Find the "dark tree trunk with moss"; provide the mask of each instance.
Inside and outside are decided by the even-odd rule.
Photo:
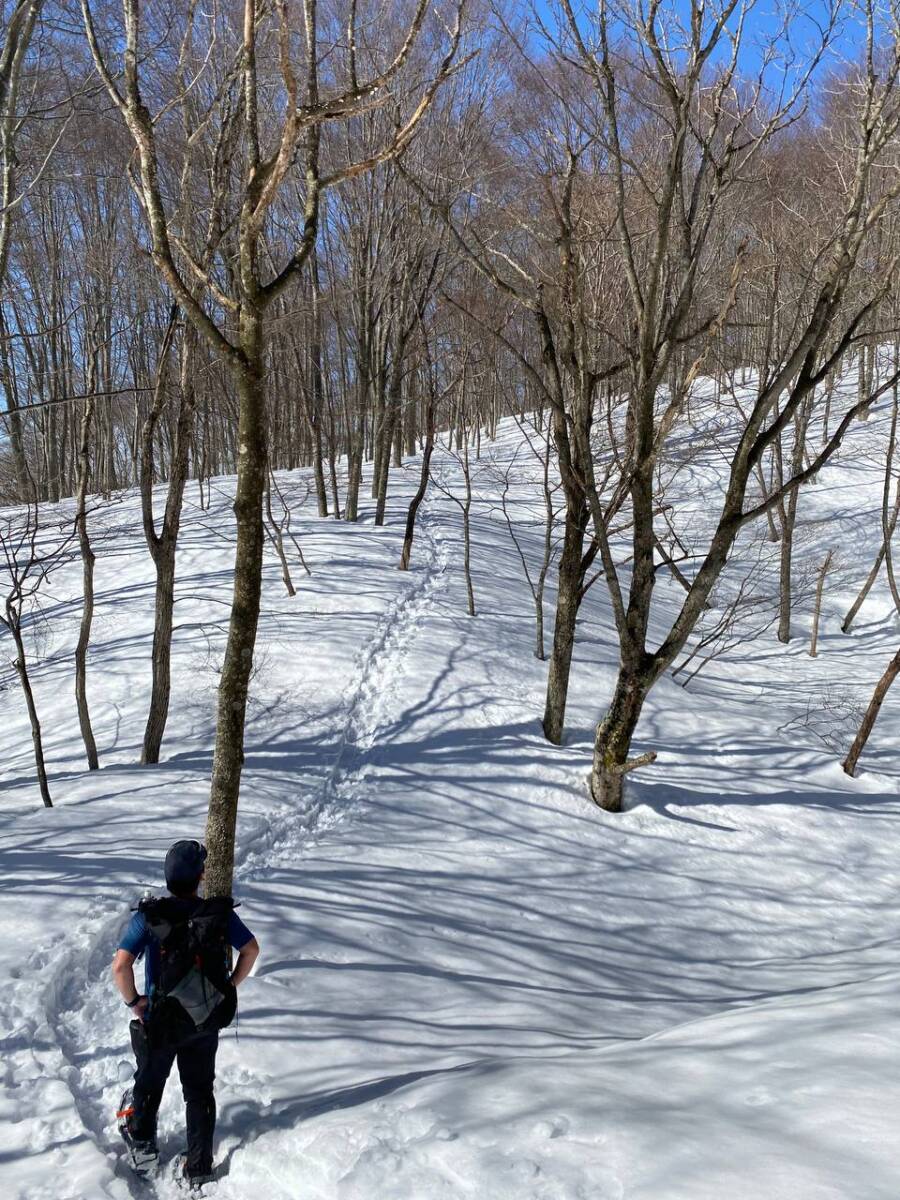
[[[620,669],[611,703],[597,730],[590,782],[591,795],[599,807],[615,812],[622,810],[624,776],[634,767],[652,760],[652,755],[641,756],[633,762],[629,760],[630,746],[637,727],[649,683],[636,665],[623,665]]]

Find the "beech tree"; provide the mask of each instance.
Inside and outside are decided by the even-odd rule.
[[[171,43],[160,54],[141,41],[141,0],[123,0],[121,27],[108,30],[98,27],[90,0],[80,2],[95,67],[134,142],[137,166],[130,177],[146,223],[153,261],[183,312],[225,365],[239,397],[236,513],[237,525],[233,602],[221,678],[207,833],[209,895],[230,894],[247,698],[259,614],[264,537],[263,502],[267,468],[265,339],[267,310],[307,265],[316,241],[323,194],[395,157],[404,149],[452,66],[461,36],[462,2],[430,80],[414,95],[397,89],[426,23],[428,0],[417,0],[394,52],[383,61],[376,50],[370,56],[357,43],[359,4],[351,4],[343,45],[322,38],[317,0],[304,0],[301,22],[295,26],[287,0],[269,6],[245,0],[240,29],[190,3],[181,21],[176,92],[150,109]],[[189,89],[208,75],[215,79],[215,100],[206,121],[239,122],[243,162],[223,182],[222,212],[229,224],[223,247],[209,264],[197,258],[190,235],[161,182],[170,143],[167,117]],[[330,125],[344,124],[386,103],[394,106],[398,116],[388,140],[361,159],[337,165],[334,146],[322,146]],[[295,180],[299,169],[304,191],[302,224],[290,256],[276,264],[267,239],[267,223],[289,180]],[[280,103],[260,106],[264,90],[280,88]],[[113,64],[113,46],[124,45],[120,72]],[[303,45],[299,71],[294,48]],[[320,84],[323,61],[329,66]]]
[[[603,2],[589,42],[569,5],[564,1],[572,44],[602,101],[616,193],[616,228],[629,290],[634,337],[630,344],[624,478],[633,519],[630,578],[623,578],[595,488],[588,491],[619,643],[620,666],[612,700],[596,731],[589,790],[598,806],[620,809],[624,774],[656,756],[651,751],[631,758],[631,746],[646,696],[686,644],[729,557],[740,530],[815,476],[836,450],[850,425],[893,381],[878,383],[844,410],[833,432],[811,461],[794,470],[761,502],[748,501],[748,484],[762,455],[794,420],[853,346],[856,335],[890,288],[897,257],[887,258],[873,281],[857,268],[882,220],[900,194],[900,183],[882,187],[872,196],[873,177],[900,128],[898,13],[864,6],[867,47],[862,65],[841,82],[844,118],[831,152],[840,160],[843,184],[832,219],[808,265],[815,282],[810,306],[800,314],[789,345],[767,373],[733,443],[721,511],[677,615],[655,648],[648,641],[656,571],[654,524],[657,464],[684,405],[677,396],[661,407],[656,395],[676,345],[692,345],[697,370],[705,360],[705,339],[726,321],[742,274],[743,246],[735,244],[732,283],[718,309],[706,307],[700,286],[707,251],[743,175],[792,122],[815,59],[791,94],[774,106],[766,101],[765,73],[749,88],[738,72],[747,8],[731,0],[712,6],[692,2],[685,24],[674,9],[657,5],[633,11],[624,23]],[[631,151],[621,114],[629,62],[651,80],[667,118],[659,172],[644,184],[651,230],[638,227],[627,196],[632,186]],[[707,81],[706,67],[713,55],[728,50],[728,61]]]

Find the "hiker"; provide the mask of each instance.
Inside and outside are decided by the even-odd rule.
[[[197,893],[204,876],[207,851],[198,841],[178,841],[169,849],[165,861],[165,877],[170,897],[143,899],[120,940],[112,965],[113,979],[127,1007],[135,1014],[129,1028],[137,1064],[132,1091],[124,1095],[119,1115],[119,1127],[136,1172],[147,1175],[159,1164],[155,1125],[166,1081],[176,1058],[186,1107],[187,1147],[182,1170],[183,1182],[194,1191],[213,1178],[213,1141],[216,1113],[213,1089],[219,1030],[230,1023],[236,1012],[236,989],[249,973],[260,951],[255,937],[235,913],[232,898],[201,899]],[[145,992],[139,993],[135,984],[133,964],[143,954],[145,958]],[[232,972],[227,971],[227,945],[238,951]]]

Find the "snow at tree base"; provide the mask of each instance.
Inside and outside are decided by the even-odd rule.
[[[786,648],[765,627],[713,660],[685,687],[669,674],[651,694],[634,747],[659,757],[629,779],[627,812],[610,816],[590,803],[585,786],[593,729],[614,681],[617,649],[602,581],[589,592],[579,624],[566,744],[553,748],[540,733],[546,665],[533,658],[534,606],[500,507],[499,467],[538,471],[514,420],[473,464],[473,568],[477,617],[466,616],[459,506],[434,486],[422,508],[410,572],[397,571],[405,510],[418,478],[415,458],[392,484],[386,528],[318,519],[308,501],[306,471],[279,475],[312,574],[287,598],[275,555],[268,556],[237,838],[236,896],[264,951],[242,991],[239,1024],[223,1034],[217,1066],[219,1197],[223,1200],[893,1200],[900,1196],[900,833],[898,696],[889,696],[854,780],[839,767],[874,685],[896,647],[897,621],[882,577],[848,636],[839,625],[879,547],[883,462],[866,447],[883,444],[890,405],[884,402],[801,497],[796,563],[812,577],[830,548],[837,556],[826,586],[818,658],[807,655],[812,588],[796,604],[797,638]],[[163,890],[162,860],[172,840],[203,836],[232,551],[231,479],[218,479],[207,512],[190,484],[179,548],[172,711],[159,767],[137,767],[149,683],[153,577],[135,493],[118,494],[94,512],[97,610],[88,681],[102,769],[86,771],[70,681],[82,567],[74,561],[52,577],[33,665],[56,808],[40,807],[25,708],[11,673],[0,696],[0,1039],[0,1195],[9,1200],[125,1200],[178,1195],[170,1175],[144,1183],[126,1169],[114,1113],[132,1071],[126,1012],[108,974],[119,932],[144,889]],[[678,468],[677,521],[711,522],[723,463],[712,445]],[[511,510],[527,557],[540,557],[539,492],[514,486]],[[163,1164],[183,1149],[183,1105],[175,1077],[160,1112]],[[757,526],[744,534],[774,591],[778,549]],[[661,572],[655,601],[660,630],[679,599],[679,584]],[[462,489],[454,458],[438,448],[435,471],[446,489]],[[748,558],[738,556],[716,599],[738,584]]]

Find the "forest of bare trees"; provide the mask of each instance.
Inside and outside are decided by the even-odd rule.
[[[884,398],[895,406],[884,470],[883,546],[877,563],[858,563],[859,587],[885,567],[899,607],[890,548],[900,502],[895,443],[900,351],[900,2],[891,0],[758,7],[749,0],[599,0],[598,4],[404,0],[253,0],[221,6],[139,0],[0,0],[0,502],[28,516],[0,523],[12,590],[0,618],[15,639],[19,676],[28,691],[26,656],[17,621],[24,594],[53,567],[39,560],[34,533],[49,504],[74,500],[67,548],[83,562],[84,598],[76,674],[77,709],[88,765],[97,766],[90,724],[88,655],[92,613],[91,497],[137,487],[156,581],[152,684],[141,762],[158,762],[165,739],[180,515],[187,483],[237,474],[234,590],[219,702],[208,833],[210,894],[228,894],[265,537],[282,538],[274,471],[309,467],[312,503],[323,521],[360,521],[364,465],[371,464],[372,521],[382,525],[395,471],[420,454],[401,566],[415,565],[415,524],[438,435],[456,452],[464,478],[503,417],[518,419],[543,482],[536,501],[547,516],[544,562],[528,575],[538,614],[536,654],[548,656],[543,731],[552,744],[563,740],[579,608],[589,587],[604,590],[618,640],[619,669],[612,695],[598,694],[590,793],[601,808],[620,809],[625,776],[655,756],[631,751],[645,699],[664,674],[707,652],[706,621],[720,581],[748,527],[779,544],[779,590],[770,614],[783,643],[798,635],[791,612],[802,583],[792,566],[798,505],[855,424]],[[727,462],[727,487],[710,534],[701,539],[671,516],[688,433]],[[682,599],[660,632],[653,590],[661,576],[676,580]],[[896,658],[882,681],[878,707],[898,668]],[[544,584],[554,612],[543,634]]]

